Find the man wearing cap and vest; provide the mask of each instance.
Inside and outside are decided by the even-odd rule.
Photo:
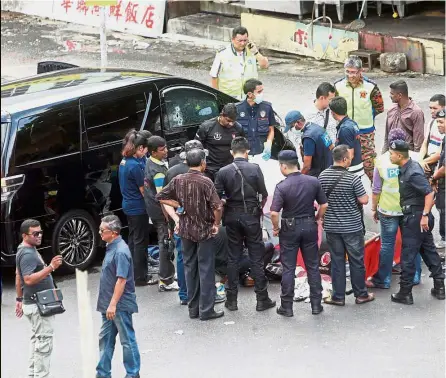
[[[258,78],[257,63],[261,69],[265,69],[269,67],[268,59],[261,55],[255,44],[248,39],[248,30],[244,27],[240,26],[233,29],[232,36],[232,44],[217,52],[217,53],[210,71],[211,81],[212,87],[221,91],[240,100],[244,99],[243,86],[247,79]]]
[[[357,123],[359,130],[359,138],[361,146],[362,160],[364,164],[364,170],[371,182],[373,177],[374,161],[376,157],[375,146],[375,133],[374,118],[385,110],[382,95],[377,85],[369,79],[362,75],[362,60],[357,56],[351,56],[346,59],[344,66],[345,70],[345,78],[341,79],[334,83],[336,90],[336,95],[346,98],[348,108],[347,111],[348,116]]]
[[[249,154],[253,156],[261,154],[264,160],[269,160],[271,156],[271,150],[274,137],[274,127],[277,123],[275,119],[275,115],[271,103],[263,100],[264,90],[262,82],[256,79],[250,79],[244,84],[243,89],[246,96],[245,100],[236,104],[238,114],[237,119],[238,123],[242,126],[250,146],[250,150]]]
[[[402,225],[403,215],[400,204],[400,200],[398,174],[399,170],[398,166],[390,162],[388,151],[376,159],[372,187],[372,215],[375,222],[380,222],[381,234],[381,246],[379,262],[379,268],[372,278],[366,282],[367,287],[374,288],[388,289],[391,285],[392,270],[395,244],[398,230]],[[407,136],[403,129],[394,129],[389,132],[388,139],[390,145],[396,140],[404,140]],[[418,253],[416,260],[416,271],[413,284],[415,285],[419,284],[421,273],[421,258]]]
[[[418,162],[412,160],[409,156],[409,144],[402,140],[396,140],[389,145],[390,153],[390,161],[399,167],[398,177],[399,181],[400,204],[403,212],[402,243],[401,263],[402,269],[399,292],[391,295],[391,301],[408,305],[413,304],[412,290],[415,273],[415,261],[417,253],[419,252],[430,271],[434,281],[434,286],[431,290],[431,294],[438,299],[445,300],[444,275],[440,258],[435,246],[432,231],[434,224],[434,218],[430,212],[434,203],[434,192],[424,174],[423,170]]]
[[[286,127],[284,133],[288,132],[292,128],[302,131],[302,149],[303,167],[301,171],[302,174],[318,177],[321,172],[330,166],[333,162],[331,151],[334,147],[333,143],[327,132],[323,128],[316,124],[311,122],[307,122],[301,113],[296,110],[288,112],[285,118]]]

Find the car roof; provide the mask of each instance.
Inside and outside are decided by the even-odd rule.
[[[13,81],[2,83],[1,88],[1,106],[2,110],[7,111],[11,114],[28,109],[38,108],[47,105],[59,103],[97,93],[127,86],[137,83],[141,83],[157,79],[169,77],[169,75],[155,72],[114,68],[102,70],[98,68],[73,68],[34,76]]]

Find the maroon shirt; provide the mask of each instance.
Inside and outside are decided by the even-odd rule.
[[[172,181],[157,194],[156,200],[176,200],[184,209],[184,214],[180,215],[179,228],[179,236],[194,242],[198,242],[209,239],[212,235],[212,228],[215,220],[213,211],[217,209],[221,206],[221,202],[214,185],[212,181],[201,173],[194,170],[189,170],[189,172],[175,177]]]
[[[401,110],[398,104],[394,104],[389,110],[387,114],[386,125],[385,140],[383,149],[383,153],[389,149],[388,142],[388,135],[391,130],[397,128],[403,129],[407,135],[406,142],[408,142],[412,151],[419,152],[424,140],[424,114],[420,107],[411,99],[408,106]]]

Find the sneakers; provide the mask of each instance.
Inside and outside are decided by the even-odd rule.
[[[215,284],[216,288],[215,303],[221,303],[226,301],[226,297],[225,288],[223,284],[219,282]]]
[[[436,248],[439,249],[444,249],[446,246],[446,241],[444,240],[439,240],[439,241],[435,243]]]
[[[178,291],[180,289],[176,281],[174,281],[170,284],[168,285],[163,282],[164,281],[159,281],[159,285],[158,290],[159,292]]]

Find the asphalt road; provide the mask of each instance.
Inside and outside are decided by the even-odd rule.
[[[352,297],[348,297],[346,308],[325,307],[324,314],[312,317],[309,304],[296,303],[294,318],[287,319],[280,317],[272,310],[265,313],[256,313],[253,289],[241,289],[239,311],[225,314],[224,318],[210,322],[188,319],[186,308],[180,306],[176,293],[158,293],[156,287],[136,288],[140,312],[133,317],[142,359],[141,377],[157,376],[168,377],[282,377],[296,375],[303,377],[351,377],[374,378],[380,375],[391,377],[445,377],[445,303],[430,297],[431,281],[424,266],[422,283],[414,289],[415,305],[406,307],[389,302],[391,290],[376,290],[376,302],[361,306],[355,305]],[[96,30],[29,18],[17,19],[2,14],[1,77],[21,77],[34,74],[37,62],[44,60],[59,60],[82,65],[96,66],[100,63]],[[208,70],[214,54],[213,50],[149,40],[150,46],[141,52],[133,47],[138,38],[114,33],[108,37],[114,46],[109,55],[109,66],[149,69],[183,76],[208,83]],[[298,59],[284,59],[274,58],[269,72],[260,74],[266,89],[265,97],[282,117],[293,108],[303,110],[311,106],[318,83],[326,80],[331,82],[342,75],[342,68],[335,64]],[[58,283],[64,294],[67,312],[56,319],[52,374],[56,378],[77,378],[82,376],[80,335],[75,276],[66,276]],[[1,307],[1,376],[7,378],[25,377],[28,349],[29,325],[25,319],[15,319],[13,281],[10,275],[4,281],[3,303]],[[376,80],[384,94],[386,108],[390,107],[389,84],[401,76],[408,81],[411,95],[428,115],[428,102],[431,95],[444,92],[444,77],[410,75],[390,76],[372,72],[369,77]],[[112,369],[114,377],[125,376],[118,342]],[[90,274],[91,304],[96,305],[99,275],[97,271]],[[377,117],[377,146],[380,151],[383,142],[385,114]],[[272,298],[279,300],[279,284],[270,284]],[[77,41],[78,50],[66,51],[66,40]],[[100,315],[94,313],[94,335],[100,331]],[[369,221],[369,229],[377,229]],[[395,276],[393,290],[397,285]],[[183,330],[181,335],[174,332]]]

